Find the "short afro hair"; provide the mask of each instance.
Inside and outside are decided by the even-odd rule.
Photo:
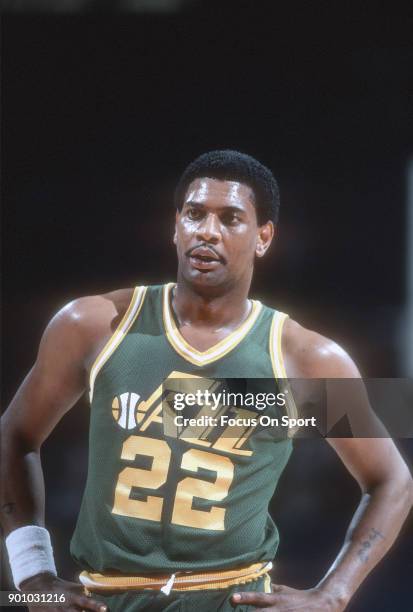
[[[248,185],[253,191],[258,224],[261,225],[270,220],[275,224],[278,222],[280,201],[278,184],[272,172],[265,166],[251,156],[234,150],[216,150],[202,154],[189,164],[183,173],[176,187],[174,201],[177,209],[181,210],[186,192],[191,182],[198,178],[210,178],[221,180],[234,181]]]

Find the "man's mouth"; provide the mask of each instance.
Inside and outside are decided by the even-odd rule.
[[[216,269],[220,265],[224,262],[222,257],[216,253],[213,249],[206,247],[199,247],[191,250],[188,254],[190,261],[191,265],[195,268],[202,271],[208,271]]]

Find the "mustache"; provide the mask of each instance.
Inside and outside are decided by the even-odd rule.
[[[207,250],[214,254],[216,258],[220,260],[222,263],[226,263],[226,259],[219,253],[218,253],[214,247],[208,244],[202,243],[199,244],[194,246],[187,250],[185,253],[186,256],[190,257],[193,251],[197,249],[202,248]]]

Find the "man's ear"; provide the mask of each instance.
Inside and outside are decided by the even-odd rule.
[[[259,227],[257,233],[257,239],[255,252],[257,257],[263,257],[268,249],[274,237],[275,233],[275,229],[274,225],[272,221],[268,221],[267,223]]]

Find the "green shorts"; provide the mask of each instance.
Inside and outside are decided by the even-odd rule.
[[[268,575],[264,575],[256,580],[224,589],[218,590],[172,591],[168,597],[159,591],[148,590],[144,592],[134,591],[126,591],[118,594],[108,595],[93,593],[93,598],[107,605],[109,612],[234,612],[252,612],[256,606],[241,605],[233,606],[231,602],[231,595],[237,592],[245,591],[264,592],[270,592],[270,581]]]

